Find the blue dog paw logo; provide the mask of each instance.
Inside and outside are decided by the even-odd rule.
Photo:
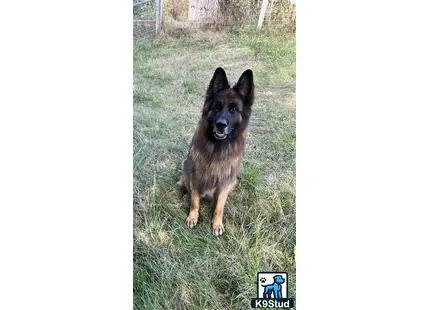
[[[285,272],[257,272],[257,291],[258,295],[257,298],[251,298],[251,307],[256,309],[261,308],[286,308],[290,309],[294,308],[294,299],[288,297],[288,274]]]
[[[271,284],[266,285],[262,284],[264,288],[263,294],[263,298],[277,298],[275,299],[283,298],[282,290],[282,286],[285,282],[285,278],[282,277],[282,275],[277,275],[273,276],[273,283]],[[262,278],[262,280],[265,279],[266,278]]]
[[[259,272],[257,275],[257,284],[258,298],[273,299],[288,298],[287,293],[288,295],[288,274],[285,272]]]

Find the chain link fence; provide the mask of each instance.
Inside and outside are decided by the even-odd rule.
[[[152,41],[156,35],[156,28],[157,6],[157,2],[153,0],[143,0],[139,1],[135,1],[133,4],[133,32],[134,44],[144,43]]]
[[[165,32],[174,32],[179,29],[186,31],[191,32],[195,29],[210,28],[217,30],[235,27],[247,27],[255,29],[259,28],[266,29],[280,29],[287,32],[295,32],[296,22],[296,11],[295,0],[143,0],[134,4],[134,40],[135,44],[149,42],[155,38],[158,33]]]

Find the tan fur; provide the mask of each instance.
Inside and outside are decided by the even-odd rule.
[[[225,204],[229,193],[234,187],[236,183],[236,181],[233,182],[233,183],[225,186],[221,188],[216,201],[214,213],[212,222],[213,224],[213,230],[216,235],[220,235],[225,231],[223,223],[222,223],[224,207]]]

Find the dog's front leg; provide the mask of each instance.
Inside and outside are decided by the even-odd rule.
[[[223,218],[223,213],[225,204],[229,193],[233,188],[236,182],[233,183],[225,186],[224,186],[220,189],[216,198],[216,200],[213,218],[212,223],[213,233],[218,236],[222,235],[225,231],[224,226],[222,222]]]
[[[189,215],[186,220],[186,225],[190,228],[191,228],[195,227],[198,221],[199,211],[200,196],[199,192],[195,189],[191,187],[191,205]]]

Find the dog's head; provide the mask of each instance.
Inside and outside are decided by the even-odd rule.
[[[247,127],[251,111],[251,107],[253,103],[254,95],[253,73],[249,69],[243,72],[235,86],[230,87],[225,71],[221,68],[217,68],[211,80],[207,90],[205,103],[203,109],[203,117],[207,122],[210,134],[217,140],[223,140],[230,136],[236,135],[242,132]]]
[[[277,275],[273,277],[274,281],[274,283],[281,284],[285,282],[285,280],[281,275]]]

